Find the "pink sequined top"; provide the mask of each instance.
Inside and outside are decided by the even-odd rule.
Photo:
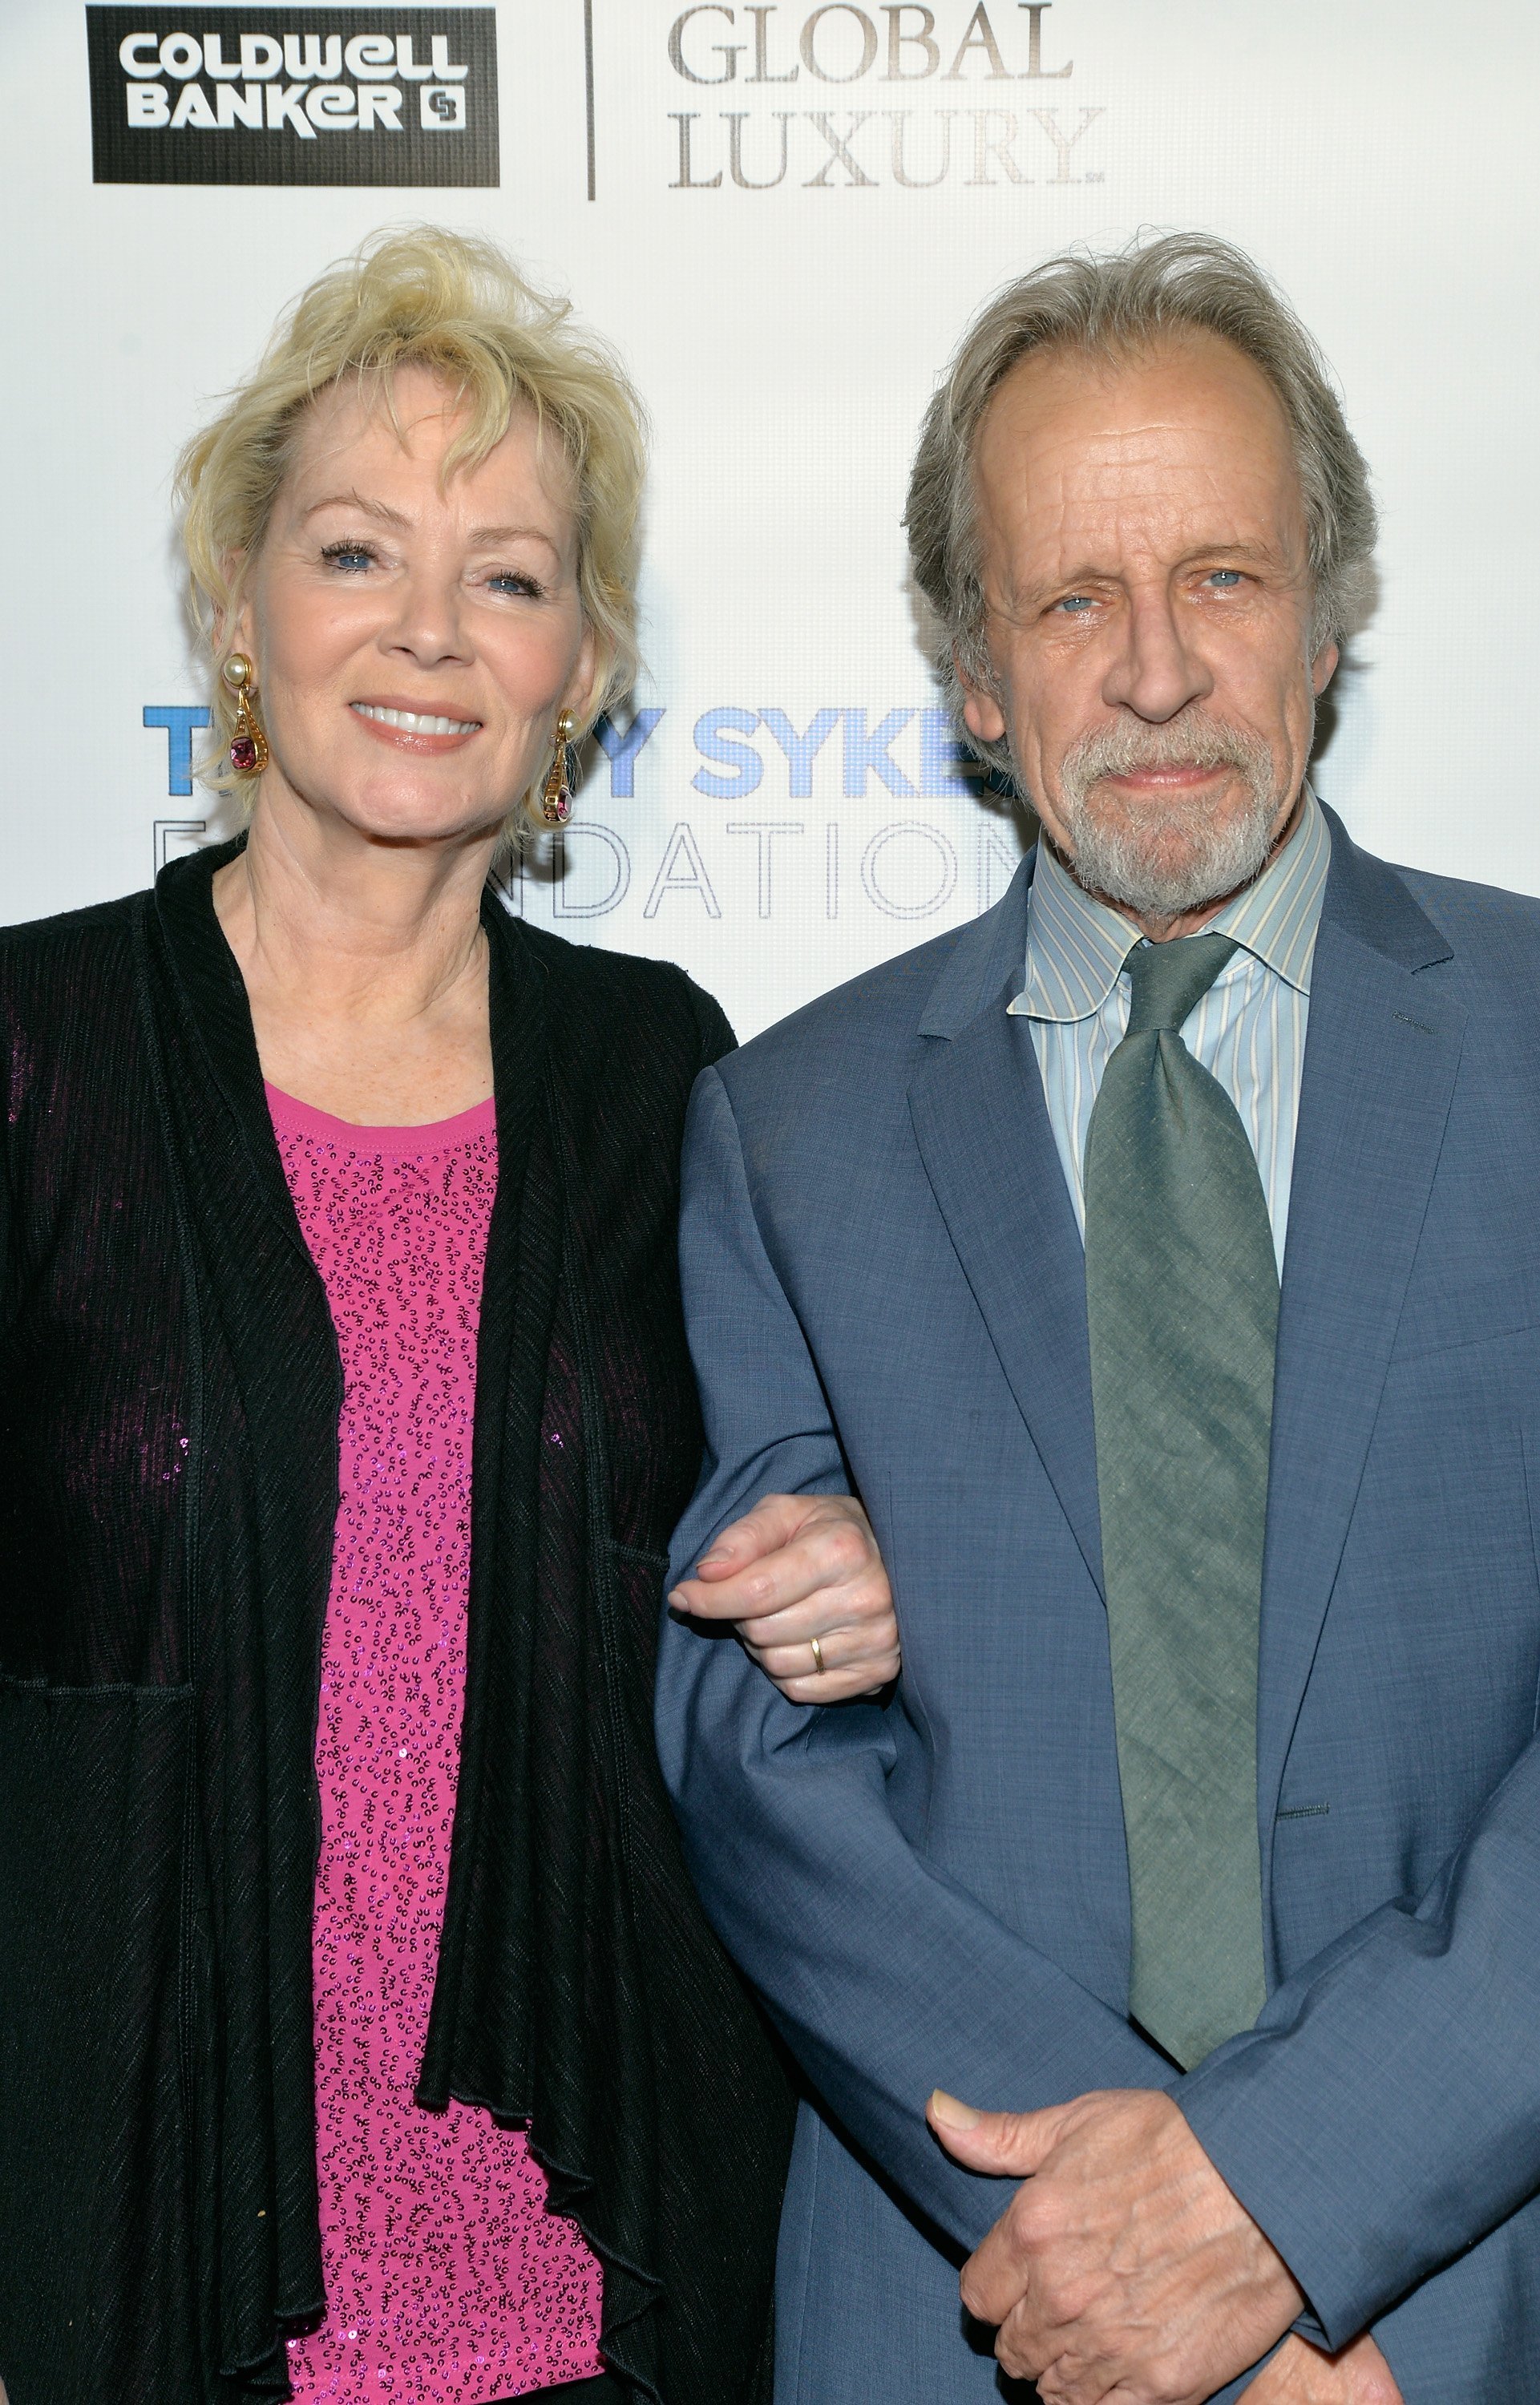
[[[600,2272],[572,2221],[546,2210],[544,2181],[524,2140],[467,2105],[431,2115],[411,2101],[422,2056],[446,1887],[464,1691],[475,1357],[486,1245],[498,1169],[492,1103],[432,1126],[360,1129],[267,1090],[276,1132],[304,1234],[326,1289],[344,1366],[339,1509],[323,1645],[317,1757],[322,1816],[314,1937],[319,2192],[327,2314],[320,2330],[289,2346],[295,2397],[349,2405],[478,2405],[597,2374]]]

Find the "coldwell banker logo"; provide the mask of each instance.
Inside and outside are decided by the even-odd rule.
[[[93,131],[93,174],[96,183],[431,186],[496,186],[499,176],[495,8],[174,8],[90,6],[86,7]]]

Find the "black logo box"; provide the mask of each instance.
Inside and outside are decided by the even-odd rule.
[[[95,183],[285,186],[498,186],[500,176],[495,7],[86,7]]]

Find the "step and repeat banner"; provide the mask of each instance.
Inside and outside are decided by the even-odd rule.
[[[1317,780],[1361,839],[1395,859],[1540,892],[1540,799],[1529,754],[1536,642],[1536,15],[1523,0],[926,0],[926,5],[675,5],[675,0],[500,0],[496,7],[79,6],[76,0],[9,0],[0,18],[5,67],[5,774],[0,813],[0,916],[30,919],[143,886],[162,860],[230,824],[193,777],[207,698],[181,620],[168,475],[180,441],[257,354],[282,302],[376,225],[429,220],[490,232],[618,345],[656,418],[644,584],[645,680],[591,749],[572,825],[525,858],[511,905],[570,936],[682,961],[750,1034],[828,986],[986,907],[1020,857],[1024,822],[959,759],[926,669],[899,522],[914,432],[937,373],[982,298],[1066,242],[1118,243],[1141,227],[1201,226],[1242,243],[1285,285],[1334,361],[1385,516],[1380,606],[1335,694]]]

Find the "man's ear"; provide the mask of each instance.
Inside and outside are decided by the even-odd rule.
[[[998,697],[992,687],[982,682],[965,666],[955,648],[953,653],[954,668],[964,695],[964,720],[970,733],[982,742],[997,742],[1006,735],[1007,724]]]
[[[1316,654],[1311,666],[1311,672],[1313,691],[1318,697],[1324,692],[1339,664],[1341,648],[1334,639],[1323,644]]]

